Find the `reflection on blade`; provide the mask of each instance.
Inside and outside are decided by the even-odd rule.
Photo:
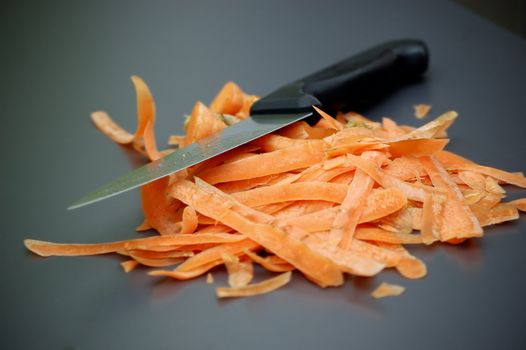
[[[101,200],[140,186],[196,164],[225,152],[302,119],[309,117],[313,114],[309,112],[300,114],[284,114],[262,115],[244,120],[225,129],[220,133],[199,141],[158,160],[136,169],[125,175],[105,185],[83,197],[71,205],[68,209],[75,209]]]

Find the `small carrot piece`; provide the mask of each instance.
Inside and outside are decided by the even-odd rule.
[[[244,159],[210,168],[205,170],[199,174],[200,178],[212,185],[217,183],[254,178],[273,174],[277,174],[306,167],[321,161],[324,157],[324,152],[327,147],[326,143],[320,140],[311,140],[316,141],[308,144],[290,147],[271,152],[260,154],[254,157]]]
[[[256,284],[248,285],[243,287],[231,288],[221,288],[223,287],[216,288],[216,293],[217,297],[221,298],[232,297],[244,297],[258,295],[268,293],[277,289],[285,285],[290,282],[291,272],[286,272],[277,276]]]
[[[217,234],[186,235],[182,234],[163,236],[156,236],[131,240],[104,243],[86,244],[64,244],[33,240],[29,239],[24,240],[25,246],[34,253],[41,256],[75,256],[105,254],[123,250],[138,249],[149,249],[152,247],[161,246],[161,247],[186,245],[202,243],[220,243],[237,242],[244,239],[242,235],[224,234],[215,233]]]
[[[390,296],[398,296],[402,294],[405,290],[405,287],[394,284],[386,283],[387,282],[383,282],[370,294],[376,299],[387,297]]]
[[[238,200],[248,206],[253,207],[257,205],[262,205],[281,202],[304,200],[319,200],[340,203],[344,200],[347,190],[347,186],[336,184],[321,182],[301,182],[297,183],[261,187],[243,192],[232,193],[232,197]]]
[[[356,227],[362,214],[366,199],[372,189],[374,182],[372,178],[366,173],[359,169],[358,169],[349,187],[345,198],[341,205],[338,213],[333,222],[330,234],[332,240],[336,240],[341,248],[347,249],[351,240],[352,240]],[[364,153],[363,157],[366,159],[368,158],[375,159],[378,157],[376,153]]]
[[[414,110],[414,114],[417,119],[422,119],[426,117],[430,111],[431,109],[431,105],[425,104],[419,104],[413,106]]]

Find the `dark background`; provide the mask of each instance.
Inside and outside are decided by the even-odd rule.
[[[458,3],[499,25],[511,31],[524,37],[526,37],[526,0],[454,0]]]
[[[431,50],[431,66],[425,81],[402,89],[366,112],[372,119],[387,115],[402,123],[419,124],[413,116],[412,104],[425,103],[433,105],[432,116],[454,108],[461,116],[451,130],[450,149],[476,161],[513,171],[526,170],[525,110],[526,46],[525,40],[452,2],[404,0],[392,1],[207,1],[91,1],[1,2],[0,11],[0,117],[2,122],[0,148],[4,155],[1,168],[0,291],[0,347],[7,349],[169,349],[177,348],[232,349],[404,348],[409,349],[525,349],[526,296],[526,218],[486,230],[486,237],[457,246],[414,247],[410,250],[428,264],[429,276],[416,282],[403,279],[390,270],[373,279],[349,279],[342,288],[320,289],[296,273],[291,284],[277,292],[257,298],[220,301],[203,278],[185,283],[148,277],[144,268],[124,275],[115,256],[41,259],[25,251],[21,241],[26,238],[65,242],[97,242],[138,237],[133,228],[143,220],[137,190],[70,213],[64,209],[77,198],[137,165],[141,161],[105,138],[91,124],[88,113],[102,108],[129,131],[135,129],[135,99],[129,76],[137,73],[149,84],[158,106],[157,135],[161,144],[170,134],[180,132],[184,113],[189,113],[196,99],[208,102],[226,80],[235,80],[247,91],[263,95],[276,87],[382,41],[404,37],[424,38]],[[408,288],[401,297],[373,301],[369,294],[381,281],[400,283]],[[221,269],[215,271],[216,286],[227,283]],[[524,195],[524,191],[510,189],[509,200]]]

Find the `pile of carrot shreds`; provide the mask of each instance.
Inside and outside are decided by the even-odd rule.
[[[322,287],[342,286],[345,274],[360,276],[375,276],[385,268],[394,268],[405,278],[416,279],[426,276],[426,265],[406,250],[405,245],[444,243],[455,244],[483,235],[482,227],[516,219],[519,210],[526,211],[526,198],[502,203],[505,193],[502,183],[526,188],[526,178],[520,173],[512,173],[477,164],[443,149],[448,142],[446,130],[456,119],[458,113],[451,111],[418,128],[398,125],[389,118],[374,122],[356,113],[338,113],[334,118],[317,109],[322,118],[314,127],[302,121],[187,169],[143,186],[141,192],[145,220],[137,229],[141,231],[156,230],[160,235],[101,244],[61,244],[32,240],[24,241],[28,249],[41,256],[73,256],[115,253],[128,257],[121,265],[127,273],[139,265],[158,268],[148,274],[185,280],[208,274],[207,281],[213,281],[210,271],[220,264],[227,268],[229,287],[215,289],[218,297],[247,296],[268,292],[289,283],[292,270],[298,270],[311,281]],[[176,146],[159,152],[154,136],[155,104],[147,85],[139,77],[131,77],[137,93],[138,127],[133,135],[122,129],[104,112],[93,112],[92,118],[96,126],[116,143],[129,144],[152,160],[218,132],[248,117],[251,105],[257,100],[257,96],[247,95],[232,81],[226,84],[208,107],[198,101],[185,122],[185,135],[169,137],[169,145]],[[278,275],[258,283],[253,283],[254,263]],[[383,284],[377,295],[401,294],[403,287]]]

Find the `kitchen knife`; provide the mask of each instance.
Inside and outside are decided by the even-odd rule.
[[[252,106],[250,118],[230,126],[217,134],[192,144],[155,161],[138,168],[83,197],[71,205],[68,209],[74,209],[118,194],[145,184],[191,166],[220,154],[300,120],[305,119],[312,123],[317,117],[312,108],[313,105],[331,111],[360,108],[377,100],[391,91],[396,87],[420,77],[427,69],[429,57],[427,47],[424,42],[414,39],[403,39],[387,42],[344,60],[306,77],[288,84],[259,100]]]

